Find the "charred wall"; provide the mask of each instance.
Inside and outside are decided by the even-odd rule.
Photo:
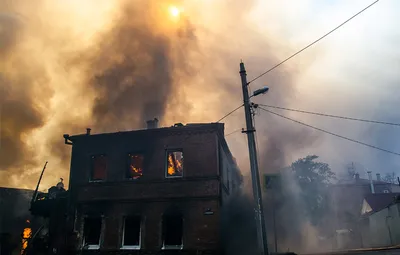
[[[70,185],[71,199],[71,215],[75,215],[75,220],[70,222],[70,226],[75,232],[80,233],[80,237],[77,241],[78,248],[83,243],[82,236],[84,229],[84,218],[88,216],[102,217],[103,227],[101,246],[98,251],[84,251],[91,253],[105,252],[124,253],[121,249],[121,234],[124,217],[128,215],[140,215],[142,222],[142,231],[140,251],[149,254],[163,254],[162,248],[162,219],[164,214],[172,208],[179,211],[183,217],[183,247],[182,254],[202,254],[209,251],[217,252],[221,250],[221,208],[223,188],[220,181],[224,172],[221,167],[225,167],[230,174],[229,180],[236,184],[229,187],[231,191],[234,185],[238,188],[241,181],[239,172],[226,144],[223,140],[223,124],[201,124],[176,127],[107,134],[74,136],[70,138],[73,143],[71,165]],[[166,178],[166,152],[170,149],[182,149],[184,156],[183,176],[179,178]],[[123,174],[127,167],[126,155],[134,152],[144,153],[144,161],[143,174],[138,180],[126,180]],[[107,155],[107,179],[100,182],[89,182],[91,164],[90,157],[95,154],[102,154]]]

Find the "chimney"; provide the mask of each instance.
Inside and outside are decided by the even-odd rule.
[[[90,135],[91,129],[92,128],[87,128],[86,131],[86,135]]]
[[[381,177],[380,173],[378,173],[376,174],[377,180],[377,181],[381,181]]]
[[[158,120],[159,119],[155,118],[152,120],[148,120],[147,123],[147,129],[154,129],[158,128]]]
[[[359,181],[360,176],[359,173],[356,173],[355,176],[356,181]]]
[[[375,193],[374,188],[372,177],[372,173],[373,172],[369,171],[367,172],[369,177],[371,189],[371,193],[374,194]]]

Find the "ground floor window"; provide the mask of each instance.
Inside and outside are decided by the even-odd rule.
[[[122,243],[122,248],[125,249],[140,249],[141,237],[141,218],[138,216],[130,216],[124,218],[123,228]]]
[[[181,249],[183,246],[183,218],[182,214],[178,213],[172,213],[168,214],[165,214],[163,218],[163,248],[166,249]]]
[[[100,244],[102,228],[102,218],[100,217],[86,217],[84,220],[84,228],[83,241],[84,249],[98,249],[100,248]]]

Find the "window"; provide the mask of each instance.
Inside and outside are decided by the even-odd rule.
[[[92,156],[92,169],[90,181],[101,181],[106,179],[107,163],[106,156],[104,155],[98,155],[96,156]]]
[[[165,214],[163,218],[163,249],[182,249],[183,245],[183,218],[181,214],[179,213],[174,213],[172,214]]]
[[[123,230],[122,243],[122,249],[140,249],[141,231],[141,217],[137,216],[126,217],[124,220]]]
[[[143,165],[144,159],[143,155],[139,154],[129,154],[128,157],[129,163],[126,175],[126,178],[131,179],[138,179],[142,177],[143,173]]]
[[[85,218],[84,223],[84,236],[83,243],[85,248],[90,249],[99,249],[100,247],[100,242],[102,223],[102,218],[100,217],[93,217],[91,218]]]
[[[167,151],[167,156],[166,173],[166,177],[182,177],[183,175],[183,152],[180,150],[176,150],[174,151]]]

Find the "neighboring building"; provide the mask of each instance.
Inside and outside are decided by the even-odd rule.
[[[370,194],[365,197],[361,211],[362,217],[360,221],[360,225],[363,247],[384,247],[398,245],[400,244],[400,193],[382,193],[378,194]]]
[[[341,180],[336,184],[331,186],[331,201],[332,201],[334,229],[337,235],[337,242],[334,246],[338,249],[358,248],[362,246],[362,242],[360,230],[358,228],[358,222],[364,198],[369,194],[376,193],[376,194],[385,193],[393,193],[400,192],[400,186],[396,184],[387,183],[380,180],[379,174],[377,175],[377,179],[372,181],[372,186],[371,184],[371,180],[360,178],[357,173],[354,178],[347,180]]]
[[[148,122],[149,128],[144,130],[90,135],[90,128],[86,134],[73,136],[63,135],[67,144],[72,144],[72,154],[69,187],[69,219],[68,223],[69,233],[76,232],[76,238],[68,238],[68,245],[84,252],[113,252],[135,254],[163,253],[163,251],[191,254],[221,254],[223,248],[221,244],[221,208],[242,184],[242,177],[224,138],[224,125],[219,123],[203,124],[176,124],[172,127],[158,129],[156,120]]]
[[[32,219],[29,210],[31,198],[34,192],[33,190],[9,188],[0,188],[0,254],[3,255],[20,254],[23,247],[23,237],[24,229],[27,228],[27,233],[32,231]]]

